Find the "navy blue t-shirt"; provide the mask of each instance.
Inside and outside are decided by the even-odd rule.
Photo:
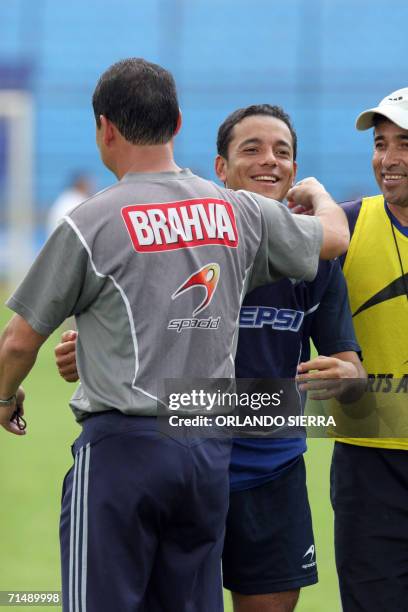
[[[310,339],[312,339],[319,353],[326,356],[345,351],[361,351],[354,333],[345,280],[338,260],[320,262],[317,275],[313,281],[294,284],[287,279],[256,289],[246,296],[241,309],[239,338],[236,359],[236,376],[240,378],[292,378],[296,376],[298,363],[310,359]],[[239,438],[234,440],[230,468],[230,486],[233,491],[256,487],[274,478],[293,463],[306,449],[305,438],[260,439]]]

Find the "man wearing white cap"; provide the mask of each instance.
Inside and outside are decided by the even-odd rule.
[[[407,612],[408,605],[408,419],[405,413],[408,408],[408,87],[389,94],[375,107],[360,114],[356,123],[357,130],[374,129],[373,171],[382,194],[345,204],[352,237],[344,265],[354,323],[376,405],[372,415],[376,421],[377,437],[343,439],[335,444],[332,468],[332,501],[335,514],[335,533],[336,561],[344,612]],[[362,435],[373,436],[372,430]]]

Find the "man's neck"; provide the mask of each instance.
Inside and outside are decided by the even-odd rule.
[[[408,206],[400,206],[391,204],[387,202],[387,205],[390,211],[394,216],[401,224],[402,226],[407,227],[408,225]]]
[[[119,180],[127,173],[149,173],[172,172],[180,172],[180,169],[175,162],[173,155],[173,148],[171,142],[163,145],[126,146],[116,160],[116,164],[115,169],[112,169]]]

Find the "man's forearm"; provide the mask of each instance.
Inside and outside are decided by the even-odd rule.
[[[327,196],[319,196],[319,202],[315,209],[315,214],[320,220],[323,226],[323,244],[320,256],[323,259],[331,259],[344,253],[348,247],[350,239],[350,233],[347,218],[344,212],[332,199],[328,193]]]
[[[323,239],[320,254],[321,259],[332,259],[345,253],[349,245],[350,237],[349,228],[347,218],[344,212],[335,202],[330,195],[320,183],[312,176],[301,181],[289,190],[287,197],[289,207],[296,213],[305,213],[310,214],[313,212],[315,216],[319,218],[323,227]]]
[[[33,366],[35,362],[38,350],[29,352],[16,349],[6,340],[0,344],[0,399],[5,399],[14,394]]]
[[[15,316],[6,327],[0,339],[0,399],[6,399],[15,393],[35,363],[39,348],[46,339],[46,337],[38,335],[21,317]]]

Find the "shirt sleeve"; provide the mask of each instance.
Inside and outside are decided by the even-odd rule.
[[[341,207],[345,213],[348,221],[350,234],[350,241],[351,241],[361,208],[362,204],[362,199],[350,201],[340,203]],[[342,254],[339,258],[340,264],[343,269],[347,253],[347,252]]]
[[[102,275],[98,275],[94,269],[88,252],[82,243],[79,237],[70,225],[65,220],[56,229],[46,243],[23,281],[6,303],[9,308],[24,318],[35,331],[42,335],[49,335],[69,316],[78,314],[87,308],[97,297],[106,279]]]
[[[283,277],[294,278],[300,280],[313,280],[317,273],[319,258],[323,237],[323,229],[320,221],[317,217],[302,215],[294,215],[282,203],[251,193],[246,193],[260,209],[262,224],[262,236],[254,264],[249,289],[251,290],[259,286],[278,280]]]
[[[313,320],[311,331],[311,336],[314,344],[319,354],[328,356],[345,351],[354,351],[360,354],[361,350],[356,338],[353,325],[352,318],[348,297],[346,282],[338,260],[331,261],[332,268],[328,284]]]

